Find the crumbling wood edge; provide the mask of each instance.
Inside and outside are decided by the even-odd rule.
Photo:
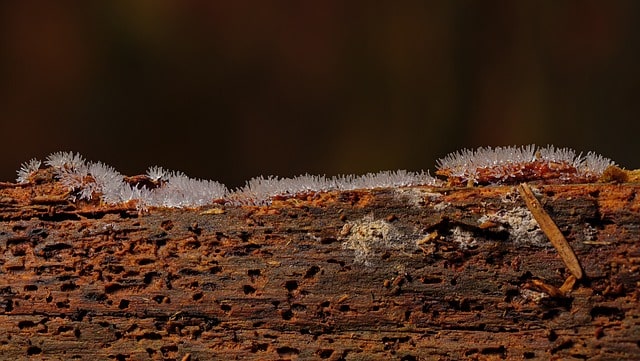
[[[3,186],[0,193],[0,354],[7,359],[101,359],[124,360],[168,359],[183,360],[235,359],[252,360],[307,359],[347,360],[384,358],[406,360],[431,359],[637,359],[640,352],[640,244],[640,205],[638,184],[531,185],[536,197],[569,243],[585,275],[578,281],[539,229],[515,186],[445,189],[420,187],[312,194],[276,201],[269,207],[241,207],[218,205],[197,209],[154,209],[140,211],[131,206],[105,206],[95,203],[74,204],[65,200],[65,191],[53,181],[19,187]]]

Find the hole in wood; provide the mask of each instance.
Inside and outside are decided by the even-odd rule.
[[[20,321],[18,324],[18,328],[21,329],[33,327],[36,325],[35,323],[31,321],[26,320],[24,321]]]
[[[285,356],[298,355],[300,352],[300,350],[298,349],[286,346],[278,348],[277,347],[276,352],[281,356]]]
[[[532,359],[536,357],[534,352],[524,352],[523,357],[525,359]]]
[[[76,283],[70,282],[68,283],[66,283],[62,284],[60,288],[62,292],[66,292],[75,290],[76,289],[80,287],[75,284]]]
[[[266,343],[254,343],[251,348],[251,352],[254,353],[267,351],[269,345]]]
[[[333,349],[322,349],[317,351],[318,356],[322,359],[326,359],[330,358],[334,351]]]
[[[257,277],[261,275],[261,271],[258,269],[251,269],[247,271],[248,276],[251,277]]]
[[[122,299],[119,304],[118,307],[120,309],[125,309],[129,307],[129,301],[125,299]]]
[[[162,228],[166,231],[173,229],[174,225],[172,221],[170,220],[165,220],[161,222],[161,228]]]
[[[319,271],[320,273],[320,267],[314,265],[307,270],[304,277],[306,279],[314,277]]]
[[[589,312],[592,318],[602,317],[606,317],[610,320],[621,320],[625,318],[625,312],[618,308],[605,306],[596,306]]]
[[[27,348],[27,355],[30,356],[40,354],[42,351],[42,349],[36,346],[31,346]]]
[[[298,282],[294,280],[290,280],[285,282],[285,287],[289,292],[296,290],[298,287]]]
[[[292,319],[293,317],[293,312],[291,310],[281,311],[281,316],[283,320],[287,320],[287,321]]]
[[[155,260],[150,258],[142,258],[137,261],[137,264],[142,266],[145,265],[151,264],[155,262]]]

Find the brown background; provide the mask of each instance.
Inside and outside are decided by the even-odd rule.
[[[435,159],[462,147],[537,143],[572,147],[582,151],[595,150],[629,168],[638,168],[640,64],[640,2],[630,1],[452,1],[375,3],[328,0],[315,2],[149,1],[48,2],[6,1],[0,7],[0,180],[13,180],[21,162],[59,150],[76,150],[91,160],[101,160],[128,174],[136,174],[155,164],[184,171],[191,176],[219,180],[233,187],[260,173],[289,176],[307,172],[321,174],[358,173],[388,169],[433,169]]]

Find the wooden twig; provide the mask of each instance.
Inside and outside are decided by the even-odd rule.
[[[527,183],[522,183],[518,188],[520,194],[542,230],[555,248],[571,273],[579,281],[583,276],[583,272],[578,260],[570,245],[555,223],[544,209],[533,193],[530,187]]]

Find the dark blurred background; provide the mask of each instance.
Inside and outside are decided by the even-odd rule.
[[[278,175],[359,173],[391,169],[434,169],[435,159],[462,147],[530,144],[568,146],[581,151],[594,150],[629,168],[639,168],[640,52],[640,1],[407,1],[386,3],[336,0],[312,1],[122,1],[83,2],[7,1],[0,4],[0,180],[13,180],[21,162],[60,150],[77,150],[90,160],[102,160],[126,174],[142,174],[150,164],[186,172],[189,176],[218,180],[234,188],[255,175]]]

